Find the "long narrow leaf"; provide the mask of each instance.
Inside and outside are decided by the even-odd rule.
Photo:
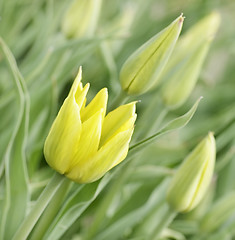
[[[7,46],[0,37],[0,42],[2,49],[9,64],[14,77],[14,83],[17,90],[19,103],[18,121],[13,132],[4,157],[5,168],[6,188],[6,192],[4,198],[4,207],[2,215],[1,224],[1,239],[7,240],[12,238],[12,236],[24,218],[26,214],[26,210],[29,197],[28,184],[28,179],[26,163],[25,149],[28,129],[29,113],[29,99],[27,89],[24,80],[19,71],[15,60],[11,52]]]

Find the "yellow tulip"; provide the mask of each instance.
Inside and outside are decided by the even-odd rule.
[[[68,96],[65,100],[51,128],[44,145],[44,154],[47,162],[50,166],[61,174],[63,174],[72,180],[79,183],[86,183],[95,181],[102,177],[106,172],[124,160],[127,155],[130,141],[133,133],[134,125],[136,119],[135,106],[135,102],[130,103],[119,107],[106,115],[106,111],[108,96],[107,88],[102,89],[86,107],[86,97],[89,87],[89,83],[82,87],[81,79],[82,73],[80,68],[79,72],[72,86]]]
[[[214,167],[216,150],[215,141],[213,134],[209,133],[207,137],[202,140],[200,144],[196,147],[183,163],[174,176],[169,187],[167,196],[167,200],[172,209],[178,212],[186,212],[190,211],[197,206],[202,199],[206,192],[212,179]]]

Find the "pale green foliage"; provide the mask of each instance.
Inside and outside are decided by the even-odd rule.
[[[0,5],[0,144],[0,239],[9,240],[50,240],[83,239],[88,240],[163,239],[212,240],[235,239],[234,202],[233,198],[235,186],[235,163],[234,154],[235,138],[234,51],[235,47],[234,18],[235,6],[233,0],[221,1],[190,1],[122,0],[118,1],[84,0],[70,1],[56,0],[1,0]],[[90,82],[90,88],[87,94],[87,105],[103,87],[108,89],[108,98],[107,113],[119,106],[137,100],[137,118],[134,132],[126,159],[107,173],[99,180],[89,184],[76,184],[57,174],[53,179],[54,170],[48,166],[43,154],[43,146],[52,124],[76,76],[79,66],[83,67],[83,86]],[[167,204],[166,197],[168,186],[183,160],[209,131],[214,131],[217,154],[213,176],[203,199],[193,211],[186,214],[172,213]],[[100,141],[101,146],[130,118],[115,117],[115,121],[109,121],[102,130],[107,133]],[[168,43],[160,37],[170,29],[175,29]],[[185,15],[183,28],[177,21],[182,21],[181,12]],[[100,100],[92,109],[100,109]],[[82,154],[90,154],[87,149],[81,149]],[[122,88],[127,91],[117,96]],[[130,97],[126,92],[139,97]],[[204,99],[198,103],[201,95]],[[139,68],[134,68],[137,61]],[[134,124],[134,116],[130,122]],[[93,131],[88,125],[87,130]],[[75,131],[73,137],[77,140]],[[179,189],[174,189],[177,195]],[[145,58],[138,58],[139,54]],[[112,123],[112,127],[105,129]]]

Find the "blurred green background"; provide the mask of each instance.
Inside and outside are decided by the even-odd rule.
[[[172,1],[142,0],[103,0],[100,15],[94,36],[75,39],[66,39],[61,30],[64,15],[71,1],[54,0],[0,0],[0,35],[11,50],[27,86],[30,101],[29,122],[26,139],[24,134],[19,132],[19,139],[25,139],[24,150],[29,180],[31,201],[35,200],[47,182],[53,171],[45,163],[42,150],[45,138],[60,106],[66,97],[79,66],[83,66],[83,83],[92,83],[88,98],[92,98],[101,88],[107,87],[109,91],[109,104],[114,100],[121,88],[119,82],[119,72],[124,62],[131,53],[151,37],[168,25],[182,13],[186,17],[181,35],[202,18],[215,10],[221,14],[221,24],[210,49],[196,86],[187,102],[181,107],[168,113],[160,125],[185,113],[200,96],[204,96],[195,115],[188,125],[180,131],[176,131],[161,138],[138,155],[130,173],[125,179],[106,212],[98,229],[98,233],[94,239],[134,239],[139,230],[143,234],[158,217],[146,210],[140,209],[151,205],[147,204],[150,196],[154,194],[156,186],[161,186],[163,179],[172,174],[172,167],[178,166],[190,150],[210,131],[214,131],[217,142],[217,161],[213,192],[208,205],[225,194],[235,189],[235,164],[234,153],[235,121],[235,20],[235,2],[231,0],[176,0]],[[7,150],[19,119],[20,109],[20,100],[17,94],[12,73],[2,50],[0,54],[0,173],[2,180],[4,175],[4,164]],[[78,221],[76,216],[70,225],[61,234],[61,239],[79,239],[90,227],[95,212],[99,207],[105,195],[109,192],[112,185],[111,180],[108,185],[95,200],[84,191],[84,201],[89,203]],[[163,107],[160,97],[161,85],[147,94],[129,99],[142,100],[137,105],[138,119],[136,126],[136,132],[146,125],[151,125],[154,117],[158,117]],[[190,239],[200,233],[198,229],[198,223],[206,208],[199,214],[180,215],[172,224],[171,229],[180,232]],[[1,180],[0,202],[4,202],[5,190],[5,181]],[[145,110],[153,103],[156,107],[156,111],[148,116]],[[226,230],[230,238],[225,239],[234,239],[234,230]],[[143,220],[134,222],[130,226],[124,223],[131,221],[136,218]],[[96,183],[87,187],[90,194],[89,189],[96,189]],[[15,142],[12,151],[17,152],[18,146]],[[124,217],[130,213],[134,214],[129,220]],[[229,220],[234,224],[234,216]],[[132,140],[136,141],[137,135]],[[164,200],[158,199],[159,203]]]

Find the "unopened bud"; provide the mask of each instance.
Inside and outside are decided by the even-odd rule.
[[[171,54],[177,40],[181,31],[184,17],[181,15],[166,28],[156,35],[149,40],[133,53],[126,61],[123,66],[121,70],[120,77],[122,87],[124,91],[131,95],[136,95],[143,94],[157,84],[159,77],[167,62]]]
[[[190,211],[197,206],[205,194],[211,181],[213,174],[215,159],[216,149],[214,135],[210,132],[207,137],[202,140],[201,142],[191,153],[185,160],[176,173],[173,178],[169,187],[167,196],[167,200],[172,209],[179,212],[186,212]]]
[[[69,38],[73,38],[90,37],[94,34],[97,24],[99,16],[102,0],[74,0],[68,8],[62,23],[62,31],[68,39]]]

